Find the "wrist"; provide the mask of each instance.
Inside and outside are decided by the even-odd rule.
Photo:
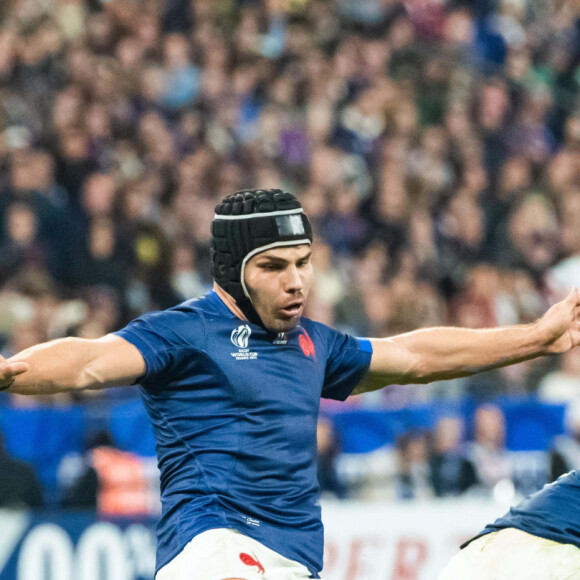
[[[541,319],[531,325],[534,347],[539,354],[543,355],[551,353],[555,342],[558,337],[546,324],[543,324],[543,320]]]

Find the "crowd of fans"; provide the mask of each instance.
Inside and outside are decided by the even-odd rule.
[[[448,411],[441,413],[432,426],[408,426],[395,440],[393,445],[384,445],[364,454],[342,452],[340,431],[329,417],[322,417],[319,424],[319,481],[323,496],[330,497],[399,501],[465,497],[493,499],[504,503],[533,493],[571,470],[580,468],[580,404],[577,400],[566,408],[563,432],[555,437],[546,436],[543,423],[532,416],[541,413],[540,409],[520,411],[518,416],[510,413],[513,424],[508,428],[508,419],[502,406],[492,403],[479,404],[468,421],[464,414]],[[347,433],[353,435],[356,428]],[[349,442],[347,451],[353,447]]]
[[[477,406],[471,414],[439,410],[436,420],[425,426],[409,422],[392,441],[373,439],[365,452],[356,452],[356,439],[368,435],[368,416],[346,432],[337,423],[338,416],[323,414],[318,422],[318,479],[323,499],[343,499],[393,501],[400,502],[438,498],[464,498],[493,499],[506,503],[534,492],[568,471],[580,468],[580,402],[576,401],[566,408],[563,433],[547,437],[546,424],[533,418],[543,410],[529,408],[518,417],[511,411],[511,426],[504,410],[499,404],[484,403]],[[103,428],[88,428],[76,449],[61,454],[49,446],[45,453],[29,458],[30,464],[14,456],[4,447],[0,430],[0,508],[58,508],[66,510],[94,510],[106,517],[159,515],[159,476],[154,455],[140,453],[125,441],[116,440],[111,430]],[[45,455],[56,461],[51,467],[42,461]],[[378,417],[383,426],[395,417]],[[11,430],[12,448],[18,449]],[[360,423],[367,421],[366,430]]]
[[[308,315],[360,335],[387,335],[427,325],[452,324],[474,327],[533,321],[562,290],[580,277],[580,219],[580,34],[577,7],[571,0],[544,3],[520,1],[335,0],[195,0],[14,0],[2,3],[0,35],[0,267],[3,350],[6,355],[37,342],[67,333],[90,337],[102,335],[144,311],[167,307],[209,289],[208,258],[209,226],[217,199],[244,187],[282,187],[298,194],[315,225],[317,278]],[[533,392],[550,366],[530,363],[486,378],[481,392]],[[479,388],[468,381],[448,391],[463,393]]]
[[[307,315],[358,335],[383,336],[439,324],[479,327],[532,322],[580,276],[580,12],[574,0],[238,0],[9,0],[0,2],[0,338],[2,355],[8,356],[41,341],[66,335],[99,337],[146,311],[165,308],[209,290],[209,228],[217,200],[239,189],[280,187],[298,195],[315,226],[315,280]],[[396,407],[430,399],[536,393],[547,400],[567,402],[580,395],[580,356],[577,349],[563,357],[525,363],[478,377],[419,387],[390,388],[355,399],[352,405]],[[431,435],[413,432],[399,442],[401,473],[397,494],[409,497],[422,487],[437,495],[448,470],[461,474],[460,490],[483,480],[471,455],[449,463],[444,454],[458,427],[451,418]],[[36,400],[13,397],[12,405],[36,404]],[[331,467],[327,480],[343,493]],[[51,404],[68,401],[60,395],[42,402]],[[326,465],[333,466],[333,444]]]

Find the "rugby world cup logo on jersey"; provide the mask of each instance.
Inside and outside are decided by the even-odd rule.
[[[244,349],[248,348],[248,343],[251,332],[251,328],[247,325],[242,325],[233,330],[231,334],[231,340],[233,344],[239,348]]]
[[[252,332],[250,326],[247,324],[243,324],[232,330],[230,337],[231,341],[239,350],[230,354],[237,360],[253,360],[257,358],[258,354],[257,352],[251,352],[248,347],[250,338]]]

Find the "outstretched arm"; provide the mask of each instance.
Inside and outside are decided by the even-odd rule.
[[[0,390],[27,395],[56,393],[88,388],[93,389],[132,384],[145,373],[145,361],[137,348],[117,335],[107,335],[99,339],[91,340],[76,338],[66,338],[36,345],[17,354],[7,360],[0,356]]]
[[[384,339],[372,339],[373,353],[369,378],[358,387],[353,394],[374,390],[389,384],[416,384],[468,376],[485,371],[520,362],[544,355],[561,353],[580,345],[580,298],[578,290],[574,288],[565,299],[551,307],[537,322],[531,324],[489,329],[473,329],[446,327],[423,329]]]

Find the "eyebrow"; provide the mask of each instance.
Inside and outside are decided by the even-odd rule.
[[[292,262],[290,260],[276,256],[265,255],[261,255],[256,258],[259,260],[265,260],[271,263],[282,264],[286,264]],[[309,251],[308,253],[301,257],[296,260],[297,262],[304,261],[310,258],[312,254],[312,251]]]

